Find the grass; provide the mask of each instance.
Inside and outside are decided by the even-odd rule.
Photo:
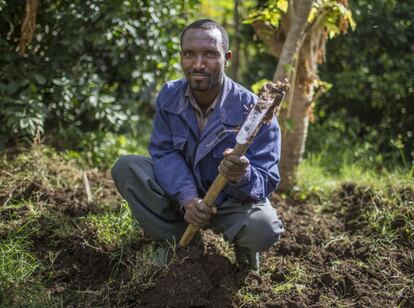
[[[147,148],[150,136],[149,132],[145,132],[139,136],[118,135],[111,133],[92,133],[85,136],[81,143],[82,151],[70,150],[66,150],[65,157],[71,160],[75,160],[77,164],[85,168],[97,167],[101,169],[109,169],[119,157],[126,154],[135,154],[148,156]]]
[[[135,294],[139,288],[151,285],[151,277],[166,265],[159,263],[162,247],[157,243],[147,241],[142,238],[139,227],[133,219],[126,203],[115,193],[115,189],[105,173],[92,170],[88,172],[94,198],[94,207],[87,207],[81,165],[77,159],[42,146],[35,146],[29,151],[25,151],[12,159],[3,156],[0,160],[0,228],[0,307],[28,305],[51,307],[62,306],[66,303],[82,305],[86,302],[93,306],[108,305],[108,303],[124,303],[128,294]],[[104,280],[93,288],[78,290],[81,286],[69,283],[76,280],[76,268],[93,259],[94,266],[105,265],[103,274]],[[70,255],[74,270],[67,264],[61,264]]]
[[[2,307],[34,305],[36,306],[41,305],[51,306],[59,303],[61,299],[52,297],[42,282],[41,272],[43,269],[41,262],[29,252],[30,241],[24,237],[14,237],[0,242],[0,302]]]
[[[126,303],[139,304],[130,294],[136,294],[153,284],[153,277],[169,265],[162,261],[165,249],[158,243],[144,239],[125,202],[118,197],[106,171],[119,155],[129,152],[145,154],[144,146],[134,148],[134,143],[120,137],[114,141],[95,146],[94,153],[85,155],[77,152],[58,153],[47,147],[35,147],[13,158],[4,156],[0,158],[0,268],[0,306],[47,306],[80,305],[87,303],[92,306],[121,306]],[[297,187],[293,194],[315,205],[321,211],[341,218],[351,215],[360,230],[367,228],[372,231],[369,239],[360,239],[364,244],[368,243],[372,252],[397,249],[401,243],[408,243],[414,241],[414,205],[408,196],[414,188],[413,172],[400,170],[391,172],[370,170],[358,164],[343,164],[338,173],[329,173],[323,165],[323,155],[310,155],[300,166]],[[280,283],[271,285],[266,296],[281,296],[294,292],[299,294],[314,278],[298,260],[287,260],[284,280]],[[92,259],[94,266],[102,266],[102,281],[90,286],[80,286],[64,280],[81,279],[75,269]],[[242,286],[234,295],[243,306],[256,306],[266,300],[256,284]],[[349,246],[358,236],[346,232],[336,235],[321,246],[325,249],[332,245]],[[94,206],[90,208],[85,202],[83,174],[86,169],[92,187]],[[221,253],[234,261],[233,251],[229,245],[220,239],[213,244]],[[339,293],[332,297],[321,297],[322,302],[346,306],[350,302]],[[273,260],[267,260],[268,268],[264,270],[263,279],[269,279],[279,263],[277,255]],[[366,261],[375,266],[381,263],[377,256],[373,255]],[[60,263],[69,255],[74,269]],[[340,261],[332,261],[332,270],[341,266]],[[176,249],[172,243],[168,251],[173,254]],[[398,292],[406,292],[407,287],[401,287]],[[87,169],[92,167],[104,170]]]
[[[287,273],[285,276],[285,281],[273,287],[273,291],[277,294],[282,294],[287,292],[294,288],[296,288],[299,293],[305,287],[304,285],[308,277],[304,268],[300,264],[296,263],[291,263],[287,265],[286,271]]]
[[[262,299],[261,299],[259,295],[252,292],[248,286],[245,286],[240,289],[237,294],[238,299],[242,304],[241,303],[240,307],[248,306],[247,307],[254,305],[258,305]]]
[[[327,173],[322,159],[323,155],[311,154],[303,161],[298,170],[297,193],[302,200],[316,195],[319,202],[319,211],[331,210],[333,197],[337,191],[341,191],[344,184],[348,183],[357,186],[356,193],[360,199],[361,214],[354,218],[360,223],[366,222],[384,241],[394,242],[403,238],[409,241],[414,241],[414,205],[408,196],[414,191],[414,166],[411,170],[377,171],[369,169],[359,164],[349,164],[344,158],[338,173]],[[341,206],[340,211],[348,211],[347,207]]]
[[[98,214],[91,214],[86,217],[86,223],[95,229],[97,241],[100,245],[104,245],[109,250],[113,250],[118,249],[129,242],[134,241],[138,241],[140,238],[139,229],[131,214],[127,204],[125,202],[120,206],[118,211],[109,211]]]
[[[342,163],[337,173],[328,172],[324,162],[324,158],[327,154],[321,154],[310,153],[307,158],[303,160],[298,169],[297,184],[296,190],[300,190],[303,198],[311,194],[317,194],[321,196],[328,196],[338,189],[343,183],[352,182],[358,185],[370,187],[377,190],[383,190],[389,187],[409,187],[414,188],[414,166],[410,170],[396,169],[392,171],[382,170],[382,171],[370,169],[358,163],[349,163],[349,160],[340,157],[338,158]]]

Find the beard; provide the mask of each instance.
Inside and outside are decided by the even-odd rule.
[[[207,91],[214,87],[217,83],[209,73],[190,72],[187,74],[187,78],[189,86],[192,91],[196,91],[200,92]]]
[[[205,91],[207,91],[212,88],[213,85],[211,81],[209,80],[205,81],[191,80],[190,78],[189,83],[189,85],[191,90],[200,92]]]

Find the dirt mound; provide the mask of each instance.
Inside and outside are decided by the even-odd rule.
[[[386,236],[392,241],[404,246],[414,248],[414,191],[411,187],[399,188],[390,187],[387,191],[379,191],[369,187],[362,186],[358,186],[352,183],[346,183],[342,187],[332,198],[332,204],[327,212],[331,213],[344,225],[345,230],[353,234],[358,234],[370,237],[380,238]]]
[[[22,203],[20,201],[31,201],[38,206],[46,206],[50,208],[55,209],[71,217],[85,216],[91,211],[95,211],[99,210],[96,203],[119,199],[108,172],[93,170],[86,172],[82,171],[73,161],[68,161],[50,149],[40,146],[36,146],[29,151],[25,151],[16,156],[13,161],[8,162],[9,157],[6,154],[0,161],[0,205],[5,206],[12,204]],[[86,191],[86,181],[92,189],[92,195],[94,202],[88,202]]]
[[[55,279],[58,281],[60,285],[70,289],[81,289],[85,290],[89,289],[93,289],[109,279],[111,272],[112,264],[110,256],[104,252],[82,244],[78,239],[68,239],[68,243],[59,243],[57,248],[59,252],[51,267],[55,274]]]
[[[359,212],[355,217],[346,212],[335,215],[328,211],[317,212],[314,205],[289,199],[283,200],[275,195],[271,198],[286,227],[286,233],[277,245],[263,255],[260,277],[239,269],[226,257],[213,248],[218,239],[208,233],[204,236],[207,243],[211,243],[204,255],[193,257],[184,255],[154,279],[152,286],[143,290],[138,296],[141,305],[145,307],[264,307],[353,306],[388,307],[393,306],[410,307],[412,299],[410,293],[414,291],[413,256],[411,250],[388,247],[381,244],[376,245],[364,230],[350,232],[347,221],[363,215],[363,211]],[[348,202],[354,214],[358,206],[375,196],[366,188],[345,186],[338,194],[342,199],[343,204]]]
[[[233,298],[248,272],[244,269],[239,268],[232,264],[228,258],[221,255],[210,246],[204,254],[199,250],[192,248],[185,250],[177,248],[177,258],[161,275],[156,278],[152,287],[143,291],[140,298],[141,303],[145,307],[231,307],[233,303]],[[216,240],[214,235],[209,232],[204,232],[204,238],[207,244],[210,244]]]
[[[177,257],[167,268],[150,277],[151,283],[138,285],[123,301],[118,300],[115,304],[127,306],[136,303],[143,307],[263,307],[354,306],[387,307],[396,306],[407,307],[411,306],[414,289],[413,256],[410,250],[373,243],[365,229],[350,231],[344,215],[340,213],[336,216],[325,212],[316,212],[314,205],[289,199],[283,200],[274,195],[271,199],[286,226],[286,233],[279,243],[270,250],[263,254],[261,274],[258,276],[234,265],[230,258],[217,249],[218,237],[209,232],[203,233],[207,248],[205,254],[177,251]],[[104,267],[110,267],[111,262],[104,254],[72,248],[63,250],[60,265],[67,278],[83,287],[90,287],[87,280],[100,282],[110,273]],[[353,191],[338,192],[343,196],[343,204],[353,199]],[[76,268],[64,267],[63,264],[73,262],[72,255],[83,255],[75,262]],[[357,188],[357,193],[367,193],[363,188]],[[88,271],[89,266],[99,270]],[[356,204],[361,204],[361,199],[357,198]],[[93,263],[98,261],[98,267]]]
[[[145,245],[151,246],[152,242],[142,238],[124,242],[116,249],[111,250],[98,243],[96,230],[85,222],[90,214],[97,214],[107,209],[101,204],[111,199],[119,201],[108,173],[88,172],[88,176],[96,202],[96,208],[88,203],[80,170],[34,166],[31,161],[32,173],[0,187],[0,201],[7,206],[0,207],[0,239],[6,238],[11,230],[19,230],[31,223],[33,232],[25,235],[30,242],[30,252],[43,263],[42,273],[50,295],[61,296],[64,304],[69,306],[164,307],[321,307],[343,306],[360,307],[411,307],[414,301],[414,259],[413,250],[414,192],[410,187],[382,192],[350,183],[346,184],[328,200],[318,198],[302,201],[273,195],[271,200],[282,220],[286,230],[280,242],[262,255],[260,276],[236,266],[229,246],[223,247],[220,238],[210,232],[203,233],[206,248],[203,254],[196,250],[181,251],[177,248],[172,262],[166,267],[151,265],[151,250],[145,251]],[[33,214],[33,203],[37,206],[38,214]],[[116,206],[108,211],[118,212]],[[58,229],[65,221],[65,228]]]
[[[26,200],[30,199],[38,202],[42,202],[62,212],[71,217],[83,216],[87,214],[91,208],[87,203],[87,197],[83,187],[65,188],[61,188],[52,190],[46,186],[42,185],[41,181],[35,181],[27,183],[21,183],[22,188],[17,190],[22,192],[19,194],[14,194],[13,199],[17,201],[20,200]]]

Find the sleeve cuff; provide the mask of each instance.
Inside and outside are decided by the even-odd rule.
[[[192,196],[185,198],[181,201],[179,202],[180,206],[180,210],[182,211],[186,210],[184,208],[186,204],[187,204],[193,199],[198,197],[196,196]]]
[[[245,185],[250,182],[251,174],[251,166],[249,165],[244,175],[240,180],[239,182],[233,183],[229,181],[228,183],[231,187],[235,188],[239,188]]]

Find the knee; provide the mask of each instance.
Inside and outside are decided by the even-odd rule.
[[[245,224],[241,232],[238,245],[242,246],[247,247],[252,251],[259,252],[264,251],[268,249],[273,245],[280,239],[281,235],[284,231],[282,223],[279,219],[275,211],[272,208],[272,211],[260,210],[254,212],[250,215]]]
[[[129,170],[129,166],[133,163],[133,155],[126,155],[119,158],[112,167],[111,172],[112,177],[115,183],[119,182],[120,179],[123,178],[128,171]]]
[[[116,184],[120,183],[128,178],[132,171],[135,167],[137,164],[138,168],[142,161],[146,159],[144,156],[134,155],[124,155],[126,156],[122,156],[116,161],[111,170],[111,174],[113,179]]]

